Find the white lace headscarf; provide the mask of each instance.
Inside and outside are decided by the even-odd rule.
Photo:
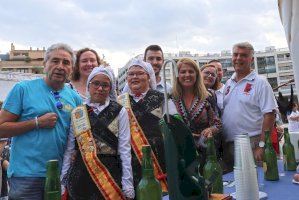
[[[110,93],[109,95],[110,99],[115,101],[117,100],[116,89],[116,81],[112,68],[110,67],[98,66],[100,67],[94,67],[92,71],[88,77],[87,81],[86,94],[88,98],[88,102],[90,100],[89,85],[90,81],[97,75],[102,74],[108,77],[110,81],[111,87]]]
[[[151,64],[140,59],[137,59],[133,58],[128,68],[128,72],[130,68],[134,66],[139,66],[143,68],[146,71],[150,78],[149,84],[151,89],[156,90],[156,80],[155,73]],[[126,83],[125,87],[123,89],[122,93],[129,92],[130,94],[130,89],[128,85],[128,83]]]

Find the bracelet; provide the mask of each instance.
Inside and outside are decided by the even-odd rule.
[[[35,120],[35,128],[38,129],[39,129],[39,125],[38,118],[36,115]]]

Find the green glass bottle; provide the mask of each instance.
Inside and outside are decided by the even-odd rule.
[[[284,128],[284,141],[283,148],[284,164],[285,170],[290,171],[295,171],[297,166],[295,156],[294,147],[291,143],[290,140],[289,131],[288,133],[288,128]]]
[[[44,194],[44,200],[61,200],[61,190],[60,177],[59,171],[58,160],[49,160],[47,163],[47,168],[45,185]]]
[[[160,183],[157,180],[154,175],[154,171],[151,156],[151,149],[149,145],[146,145],[142,147],[143,158],[142,159],[142,178],[139,183],[137,189],[137,200],[161,200],[162,198],[162,191]]]
[[[207,161],[205,165],[204,164],[203,172],[203,176],[205,179],[209,179],[215,171],[219,172],[219,174],[216,178],[214,183],[212,185],[212,193],[215,193],[222,194],[223,192],[222,169],[218,161],[217,160],[216,152],[215,148],[214,141],[213,137],[209,137],[207,140],[207,151],[206,149]]]
[[[274,180],[279,180],[278,169],[277,163],[277,159],[276,154],[272,145],[271,139],[270,132],[271,131],[267,130],[265,132],[265,137],[266,141],[265,146],[265,150],[263,163],[263,167],[265,175],[264,176],[265,180],[276,181]]]
[[[182,116],[178,114],[174,114],[174,116],[173,114],[174,118],[178,119],[182,121],[183,121],[183,120]]]

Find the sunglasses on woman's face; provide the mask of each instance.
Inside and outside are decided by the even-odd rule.
[[[208,71],[205,71],[202,73],[208,77],[210,76],[214,78],[217,76],[215,73],[212,73]]]

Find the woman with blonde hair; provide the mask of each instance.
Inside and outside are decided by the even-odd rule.
[[[182,117],[187,126],[189,127],[193,134],[194,139],[201,156],[201,165],[205,162],[205,141],[208,135],[216,135],[220,132],[222,128],[222,124],[220,120],[213,110],[209,101],[208,102],[209,94],[204,84],[202,76],[198,66],[196,62],[191,59],[187,58],[183,58],[178,61],[178,77],[174,79],[173,91],[172,96],[173,100],[178,112]]]

